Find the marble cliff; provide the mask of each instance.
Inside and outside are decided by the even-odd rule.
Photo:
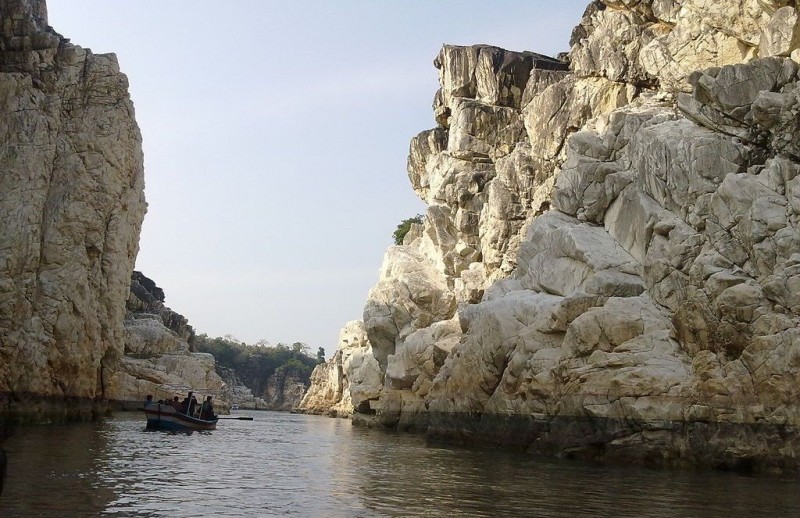
[[[133,266],[138,249],[139,233],[145,210],[141,137],[128,91],[128,83],[113,54],[98,55],[71,43],[48,27],[44,0],[0,0],[0,221],[0,403],[3,413],[90,415],[96,401],[104,396],[108,362],[123,354],[125,305]]]
[[[336,356],[313,374],[313,384],[300,406],[301,411],[350,416],[357,422],[425,433],[432,439],[511,445],[535,452],[649,464],[696,465],[743,469],[799,469],[800,455],[800,107],[798,5],[790,0],[604,0],[591,3],[572,35],[569,53],[557,60],[526,52],[512,52],[489,46],[445,46],[435,60],[441,86],[434,99],[435,128],[418,134],[411,142],[407,171],[413,188],[428,207],[424,223],[411,229],[403,245],[390,248],[366,303],[363,320],[346,324]]]
[[[128,83],[113,54],[98,55],[73,44],[49,27],[44,0],[0,0],[0,265],[0,418],[42,421],[89,417],[106,408],[107,402],[140,406],[145,394],[167,396],[190,387],[221,391],[225,383],[216,375],[213,356],[191,353],[188,343],[193,332],[184,318],[163,306],[163,292],[139,272],[132,277],[141,226],[146,211],[141,137],[128,91]]]

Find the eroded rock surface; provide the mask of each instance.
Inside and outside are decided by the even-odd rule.
[[[436,60],[441,86],[433,106],[437,126],[411,140],[408,175],[415,192],[429,205],[424,223],[411,229],[403,245],[387,251],[378,284],[371,290],[364,312],[365,335],[317,371],[303,405],[320,413],[350,414],[356,422],[422,431],[435,438],[520,446],[531,451],[650,464],[796,470],[800,465],[800,298],[800,151],[797,147],[799,100],[797,7],[791,2],[753,0],[731,3],[702,0],[593,1],[572,36],[569,70],[549,59],[487,47],[445,47]],[[354,372],[365,382],[353,388]]]
[[[120,358],[123,354],[125,305],[145,209],[141,138],[128,92],[128,83],[113,54],[98,55],[71,43],[48,27],[45,0],[0,0],[0,163],[3,169],[0,178],[0,349],[0,396],[4,411],[30,416],[89,414],[95,401],[105,398],[107,364]]]
[[[371,407],[380,397],[383,379],[378,362],[368,341],[367,334],[363,321],[351,321],[341,330],[337,352],[331,360],[316,367],[311,376],[311,384],[297,408],[299,412],[345,417],[350,417],[355,410],[368,415],[372,412]]]

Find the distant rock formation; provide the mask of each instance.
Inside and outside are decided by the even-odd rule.
[[[438,126],[411,140],[408,175],[415,192],[429,205],[424,223],[411,229],[402,246],[390,247],[365,307],[362,338],[316,370],[302,410],[353,416],[354,422],[425,432],[430,438],[512,445],[536,452],[646,464],[695,465],[741,469],[798,469],[800,456],[800,153],[798,146],[800,27],[794,2],[754,0],[732,3],[697,0],[592,1],[572,37],[568,71],[547,59],[486,46],[445,46],[435,61],[441,85],[433,107]]]
[[[275,372],[268,380],[262,397],[266,404],[265,410],[284,411],[290,411],[297,407],[301,401],[308,387],[303,381],[293,376],[284,374],[283,372]]]
[[[109,362],[105,396],[115,407],[138,408],[147,395],[153,395],[155,400],[164,399],[170,400],[177,395],[182,399],[188,391],[192,390],[199,396],[213,395],[216,412],[227,411],[230,403],[226,391],[226,384],[216,371],[216,363],[212,354],[192,352],[189,342],[194,333],[186,318],[163,305],[164,293],[155,283],[140,272],[134,271],[131,280],[131,289],[127,304],[128,311],[125,321],[125,345],[124,356]]]
[[[184,341],[191,344],[194,338],[194,330],[185,317],[164,306],[165,295],[162,289],[156,286],[155,282],[145,276],[140,272],[134,271],[131,278],[130,293],[126,305],[129,316],[153,315],[159,317],[164,326],[173,332]]]
[[[296,410],[303,413],[324,414],[334,417],[350,417],[355,410],[365,414],[372,413],[371,402],[376,402],[380,396],[383,379],[379,366],[367,339],[366,330],[362,321],[351,321],[341,330],[337,352],[332,359],[316,367],[311,376],[311,384]],[[354,405],[353,400],[359,403]]]
[[[261,410],[268,408],[268,403],[261,398],[254,396],[251,389],[247,387],[237,375],[233,369],[228,368],[217,365],[216,370],[225,383],[225,387],[223,391],[223,396],[230,404],[232,408]]]
[[[276,372],[266,380],[263,392],[259,396],[255,396],[250,388],[246,386],[233,369],[217,366],[217,371],[222,377],[226,384],[226,388],[223,392],[225,398],[233,406],[243,409],[285,411],[291,411],[299,405],[308,387],[304,382],[293,376],[287,376],[282,372]]]
[[[0,0],[0,194],[0,359],[0,411],[28,420],[90,415],[107,393],[107,365],[123,355],[125,304],[138,245],[141,224],[146,210],[141,139],[128,91],[128,83],[113,54],[98,55],[71,43],[48,26],[45,0]]]

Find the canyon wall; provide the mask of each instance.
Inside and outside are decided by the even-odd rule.
[[[592,2],[573,33],[569,55],[559,60],[487,46],[445,46],[435,61],[441,86],[434,99],[435,128],[421,133],[411,141],[408,170],[412,188],[429,207],[423,224],[413,226],[402,246],[390,247],[366,304],[363,322],[347,324],[349,339],[331,361],[318,368],[300,410],[350,416],[358,423],[426,433],[429,439],[509,445],[536,452],[646,464],[695,465],[740,469],[798,469],[800,454],[800,178],[798,65],[800,41],[797,6],[792,1],[606,0]]]
[[[61,417],[92,414],[96,402],[105,397],[107,365],[122,355],[125,336],[123,324],[131,274],[138,249],[139,232],[146,209],[141,138],[128,92],[128,83],[113,54],[97,54],[73,44],[48,27],[45,0],[0,0],[0,184],[0,337],[0,404],[3,413]]]
[[[194,332],[184,317],[164,305],[164,293],[152,280],[133,270],[142,222],[146,211],[141,137],[128,91],[128,83],[113,54],[98,55],[71,43],[48,26],[45,0],[0,0],[0,216],[3,222],[0,232],[0,419],[47,421],[89,417],[108,409],[139,408],[147,395],[168,399],[191,390],[203,395],[215,395],[215,410],[225,412],[236,393],[260,407],[283,409],[296,405],[306,388],[299,380],[275,378],[261,401],[242,387],[228,386],[216,372],[214,356],[190,350]]]

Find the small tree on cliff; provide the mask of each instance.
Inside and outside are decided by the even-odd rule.
[[[416,216],[403,220],[397,227],[393,234],[394,240],[395,245],[402,245],[405,237],[411,228],[412,224],[418,224],[422,223],[423,219],[423,215],[417,214]]]
[[[316,358],[318,363],[325,363],[326,360],[325,355],[325,351],[323,347],[319,347],[317,353]]]

